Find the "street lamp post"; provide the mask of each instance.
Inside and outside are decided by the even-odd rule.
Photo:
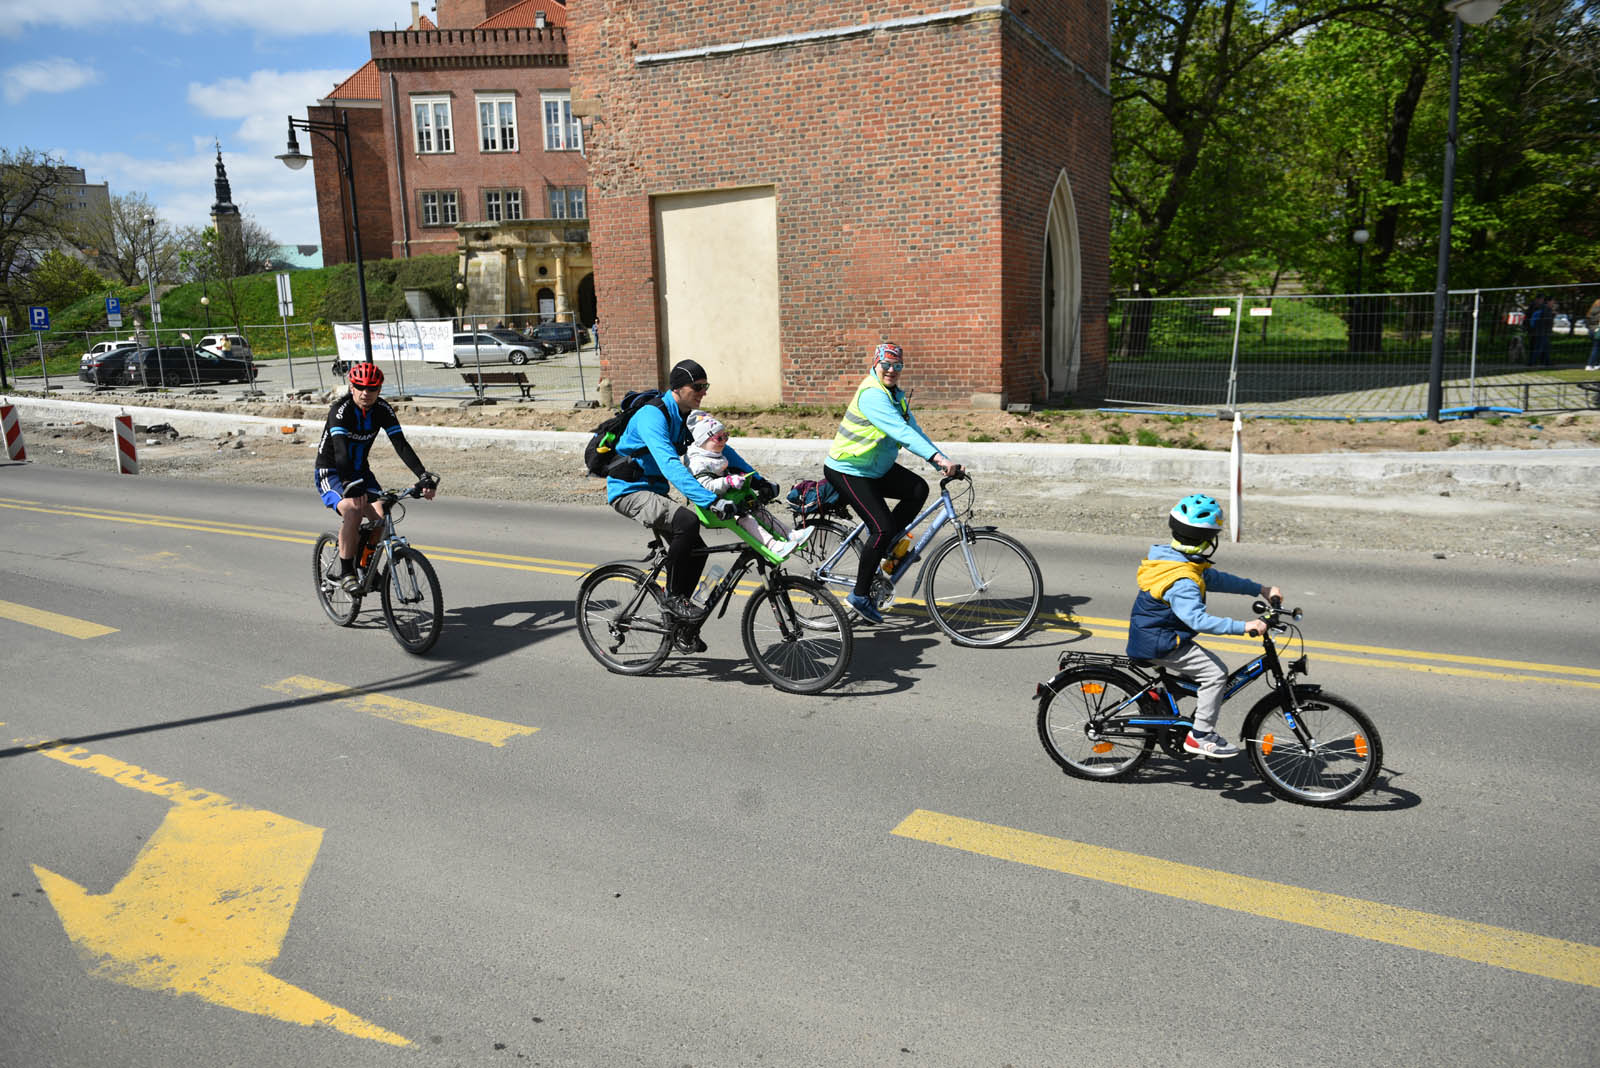
[[[1368,301],[1364,293],[1364,256],[1365,246],[1370,239],[1370,233],[1363,224],[1352,233],[1351,238],[1358,251],[1358,267],[1353,308],[1352,325],[1355,344],[1353,349],[1358,353],[1370,353],[1375,351],[1370,339],[1370,326],[1368,320]]]
[[[1439,423],[1442,404],[1443,356],[1447,315],[1450,238],[1453,210],[1453,190],[1457,142],[1460,60],[1463,22],[1482,25],[1497,13],[1505,0],[1446,0],[1445,9],[1456,16],[1452,21],[1452,31],[1447,139],[1445,147],[1441,218],[1433,317],[1433,329],[1429,381],[1427,418]]]
[[[153,339],[153,345],[158,363],[160,359],[159,348],[159,318],[157,301],[154,286],[155,258],[154,238],[156,219],[152,216],[146,216],[144,220],[147,237],[147,279],[149,290],[150,314]],[[145,367],[148,361],[140,360],[141,386],[148,387],[147,377]]]
[[[288,135],[286,152],[276,157],[292,170],[301,170],[311,158],[300,151],[295,130],[302,130],[324,138],[335,150],[340,172],[346,182],[354,258],[356,266],[363,341],[366,362],[373,363],[369,311],[359,230],[356,190],[354,180],[347,111],[340,110],[336,121],[288,118]]]

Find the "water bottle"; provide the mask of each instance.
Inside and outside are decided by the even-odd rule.
[[[703,605],[707,603],[712,591],[726,571],[725,565],[715,564],[709,567],[703,576],[693,595],[693,600],[697,603]]]
[[[910,550],[912,545],[910,537],[905,535],[890,551],[883,562],[882,569],[886,575],[891,575]]]

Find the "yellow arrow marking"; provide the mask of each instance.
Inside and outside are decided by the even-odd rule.
[[[1178,863],[917,809],[890,833],[900,836],[978,854],[1222,908],[1591,987],[1600,987],[1600,947],[1592,946]]]
[[[0,618],[6,619],[53,631],[71,637],[86,639],[116,633],[117,629],[68,616],[33,608],[0,599]]]
[[[534,733],[539,729],[365,691],[305,676],[294,676],[266,686],[269,690],[291,696],[329,697],[348,707],[382,718],[501,747],[511,738]]]
[[[399,1046],[410,1041],[269,974],[264,968],[278,957],[304,883],[320,846],[323,830],[271,812],[245,808],[224,797],[156,776],[138,767],[76,747],[49,747],[36,750],[39,754],[171,801],[173,805],[130,869],[108,894],[92,894],[75,882],[35,864],[34,873],[93,975],[139,989],[191,995],[232,1009],[307,1026],[323,1025],[353,1036]]]

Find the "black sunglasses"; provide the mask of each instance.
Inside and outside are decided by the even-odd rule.
[[[705,392],[709,390],[709,380],[690,383],[692,389],[699,392]]]

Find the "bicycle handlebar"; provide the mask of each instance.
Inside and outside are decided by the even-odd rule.
[[[436,489],[441,481],[438,476],[430,473],[405,490],[385,490],[377,495],[379,500],[392,503],[403,498],[420,498],[424,489]],[[348,498],[366,495],[365,479],[357,479],[346,485],[343,497]]]
[[[1298,607],[1291,609],[1284,609],[1280,600],[1275,600],[1271,603],[1264,599],[1258,599],[1253,602],[1252,609],[1268,627],[1269,631],[1285,632],[1289,630],[1292,623],[1298,623],[1303,617],[1303,610]],[[1280,618],[1286,614],[1291,622],[1285,622]]]

